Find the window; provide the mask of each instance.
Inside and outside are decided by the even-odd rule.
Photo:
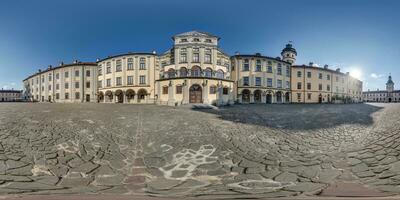
[[[256,62],[256,71],[260,72],[261,70],[262,72],[262,67],[261,62],[262,61],[258,60]]]
[[[307,83],[307,89],[310,90],[311,90],[311,83]]]
[[[75,94],[75,99],[79,99],[80,98],[80,94],[81,93],[77,92]]]
[[[272,73],[273,69],[272,71],[272,66],[268,66],[267,68],[267,72],[270,73]]]
[[[322,90],[322,84],[319,84],[319,90]]]
[[[56,93],[56,99],[58,100],[60,97],[59,93]]]
[[[209,93],[212,94],[216,94],[217,89],[216,86],[210,86],[210,90]]]
[[[327,85],[327,91],[330,91],[330,85]]]
[[[116,85],[118,86],[122,85],[122,78],[120,77],[116,77]]]
[[[111,73],[111,63],[109,62],[107,62],[106,67],[106,72],[107,74]]]
[[[301,93],[297,93],[297,99],[300,100],[301,98]]]
[[[286,88],[289,89],[290,87],[290,82],[288,81],[286,81]]]
[[[102,81],[100,81],[102,80],[98,81],[98,88],[102,88]]]
[[[310,100],[311,98],[312,93],[308,93],[307,95],[307,99]]]
[[[44,76],[42,76],[42,83],[44,83]]]
[[[141,70],[145,70],[146,68],[146,59],[144,58],[140,58],[140,64],[139,69]]]
[[[51,85],[48,85],[48,89],[50,92],[51,88]]]
[[[319,73],[319,79],[323,79],[323,77],[322,73]]]
[[[127,76],[127,85],[133,85],[133,76]]]
[[[89,77],[90,77],[90,70],[87,70],[86,72],[86,76]]]
[[[128,61],[127,66],[127,70],[133,70],[134,69],[133,66],[133,58],[128,58],[127,63]]]
[[[290,77],[290,66],[288,66],[290,65],[286,66],[286,76],[289,77]]]
[[[198,63],[199,61],[199,53],[193,53],[193,62],[194,62]]]
[[[50,73],[48,76],[48,81],[51,81],[52,79],[52,75]]]
[[[116,70],[114,71],[118,72],[122,71],[122,64],[121,60],[117,60],[116,63]]]
[[[228,95],[229,91],[229,88],[225,87],[223,89],[223,95]]]
[[[106,86],[109,87],[111,86],[111,79],[106,79]]]
[[[182,86],[181,85],[177,85],[176,88],[176,94],[182,94]]]
[[[69,93],[65,93],[65,99],[69,99]]]
[[[59,77],[59,73],[56,74],[56,78],[58,81]],[[32,83],[33,85],[33,80]]]
[[[245,59],[243,65],[243,71],[249,71],[249,60],[247,59]]]
[[[249,77],[243,77],[243,85],[245,86],[249,86]]]
[[[41,90],[44,91],[44,86],[43,87],[42,85]]]
[[[59,90],[59,84],[56,84],[56,90]]]
[[[208,43],[212,43],[212,40],[210,39],[206,39],[205,42]]]
[[[69,77],[69,73],[67,72],[64,73],[65,78],[68,78]]]
[[[282,88],[282,80],[277,80],[277,88]]]
[[[182,43],[187,42],[187,39],[181,39],[180,42]]]
[[[143,74],[142,76],[140,76],[139,84],[146,84],[146,78]]]
[[[99,67],[98,70],[98,75],[102,75],[102,67]]]
[[[216,73],[216,77],[220,79],[223,79],[224,77],[224,72],[222,70],[218,70]]]
[[[75,77],[79,77],[79,70],[76,70],[75,73]]]
[[[255,85],[257,86],[261,86],[261,77],[256,77],[255,80]]]
[[[311,78],[312,74],[311,76],[312,73],[311,72],[307,72],[307,78]]]
[[[200,67],[196,66],[194,66],[193,68],[192,66],[191,75],[191,76],[195,77],[199,77],[201,75],[201,71]]]
[[[338,76],[336,76],[336,82],[338,82]]]
[[[194,42],[198,42],[201,41],[197,38],[194,38],[193,40]]]
[[[327,80],[330,80],[330,75],[328,73],[327,78]]]
[[[75,88],[79,88],[79,82],[75,82]]]
[[[184,48],[183,47],[180,51],[180,63],[186,63],[187,62],[187,58],[186,49]]]
[[[211,54],[205,54],[205,58],[204,62],[207,63],[209,63],[210,65],[211,61]]]
[[[282,75],[282,68],[281,64],[278,64],[277,69],[277,75]]]
[[[162,94],[168,94],[168,86],[163,86],[162,90]]]
[[[297,89],[301,89],[302,85],[301,82],[298,82],[297,85]]]
[[[267,87],[273,87],[272,82],[273,84],[273,82],[272,78],[267,78]]]
[[[90,88],[90,82],[86,82],[86,88]]]
[[[205,71],[205,77],[212,77],[212,70],[209,68],[208,67]]]
[[[301,71],[297,71],[297,77],[301,77],[301,73],[302,75]]]
[[[65,89],[69,89],[69,84],[67,83],[65,83],[64,87]]]

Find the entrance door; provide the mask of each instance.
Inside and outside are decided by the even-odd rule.
[[[90,102],[90,95],[88,93],[86,96],[86,102]]]
[[[200,85],[194,84],[196,85],[192,85],[189,90],[189,102],[192,103],[202,103],[202,89]]]
[[[267,94],[266,97],[266,102],[267,104],[271,104],[272,102],[272,95],[271,94]]]
[[[322,97],[323,96],[319,95],[319,99],[318,102],[321,103],[322,103]]]
[[[391,102],[393,100],[390,98],[389,97],[388,102]]]

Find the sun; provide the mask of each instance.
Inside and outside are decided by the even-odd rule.
[[[362,71],[359,69],[355,68],[351,70],[350,73],[351,76],[358,79],[361,79],[362,75]]]

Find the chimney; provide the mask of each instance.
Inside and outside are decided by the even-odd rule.
[[[237,51],[236,50],[235,55],[240,55],[240,53],[241,52]]]
[[[74,64],[78,63],[78,60],[74,60],[73,64],[74,62]]]
[[[261,53],[255,53],[256,56],[261,56]]]
[[[340,72],[340,68],[337,68],[336,71],[339,72]]]
[[[328,69],[328,65],[326,63],[324,66],[324,69]]]
[[[39,69],[38,71],[40,74],[41,70],[41,69]]]
[[[314,63],[313,62],[309,62],[309,66],[312,67]]]
[[[52,65],[50,65],[49,64],[48,69],[52,69]]]

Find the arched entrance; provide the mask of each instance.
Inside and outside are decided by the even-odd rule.
[[[271,93],[267,93],[266,98],[266,103],[268,104],[272,104],[272,94]]]
[[[391,98],[388,98],[388,101],[389,103],[393,101],[392,100]]]
[[[122,90],[117,90],[115,93],[115,94],[117,98],[117,102],[119,103],[123,103],[123,94]]]
[[[282,92],[278,91],[276,94],[276,99],[277,103],[282,103]]]
[[[98,95],[98,99],[97,97],[98,102],[103,102],[104,100],[104,93],[103,92],[99,92]]]
[[[290,103],[290,96],[289,92],[286,92],[285,95],[285,101],[286,103]]]
[[[254,102],[257,103],[261,103],[261,97],[262,93],[261,90],[255,90],[254,93]]]
[[[196,84],[195,84],[191,86],[189,90],[189,103],[202,103],[202,87],[200,85]]]
[[[146,99],[147,93],[148,92],[144,89],[140,89],[138,92],[138,102],[140,102]]]
[[[106,91],[105,95],[108,97],[108,102],[112,102],[113,99],[113,95],[111,91]]]
[[[330,103],[331,101],[330,94],[328,94],[327,97],[327,102]]]
[[[126,91],[127,101],[130,102],[134,99],[135,94],[134,90],[130,89],[129,89]]]
[[[322,103],[322,96],[323,95],[319,94],[318,103]]]
[[[244,89],[242,92],[242,102],[245,103],[249,103],[250,101],[250,91],[248,89]]]

